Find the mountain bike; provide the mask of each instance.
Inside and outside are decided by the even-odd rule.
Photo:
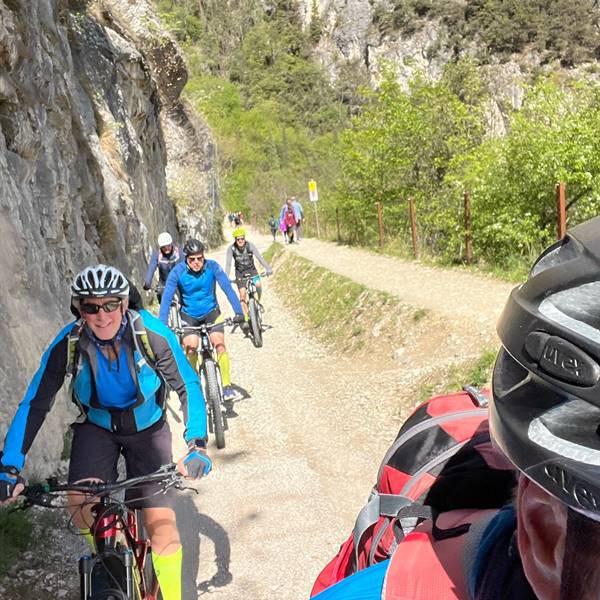
[[[96,552],[91,555],[84,555],[79,560],[80,600],[161,600],[160,588],[151,559],[151,545],[143,526],[140,509],[129,508],[124,501],[114,497],[115,493],[144,483],[155,482],[160,485],[160,494],[171,488],[183,489],[181,476],[174,463],[163,467],[151,474],[111,483],[92,483],[60,484],[53,478],[42,484],[26,486],[22,494],[24,502],[20,509],[26,509],[34,505],[49,508],[65,508],[65,504],[55,502],[71,490],[91,495],[93,523],[90,529],[94,539]]]
[[[266,275],[262,272],[260,275],[250,276],[246,276],[246,287],[248,298],[248,316],[250,324],[252,339],[254,346],[258,348],[263,346],[263,339],[262,335],[263,331],[262,319],[262,315],[264,308],[259,300],[256,284],[260,279],[260,277]]]
[[[214,327],[222,324],[229,325],[233,323],[231,319],[226,319],[220,323],[202,324],[198,326],[192,326],[186,325],[175,330],[181,337],[191,334],[197,334],[200,339],[197,350],[198,358],[198,367],[200,374],[207,408],[209,432],[214,434],[217,448],[222,450],[225,446],[225,432],[228,428],[227,413],[223,399],[223,389],[220,369],[218,364],[216,350],[210,338],[210,330]]]
[[[262,315],[264,308],[259,299],[258,289],[256,284],[260,281],[260,278],[266,276],[265,272],[258,275],[248,275],[244,276],[244,287],[246,288],[247,296],[248,318],[250,326],[250,332],[253,344],[255,347],[259,348],[263,346],[263,330]],[[233,279],[231,283],[237,283],[237,279]]]

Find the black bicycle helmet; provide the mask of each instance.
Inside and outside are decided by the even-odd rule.
[[[493,372],[493,400],[490,406],[490,422],[494,439],[517,468],[551,494],[572,508],[600,521],[600,218],[595,218],[571,230],[564,239],[547,249],[534,264],[527,282],[513,290],[496,327],[502,344]]]
[[[130,287],[127,278],[115,267],[99,264],[99,265],[87,267],[78,273],[74,279],[71,288],[72,295],[74,299],[91,298],[102,298],[110,296],[125,298],[129,296]]]
[[[205,245],[201,241],[191,238],[186,241],[184,246],[183,251],[186,256],[198,254],[204,254],[205,250]]]

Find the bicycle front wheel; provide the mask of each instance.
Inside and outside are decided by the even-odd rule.
[[[259,308],[255,298],[250,298],[248,305],[249,318],[252,332],[252,338],[254,346],[258,348],[263,346],[262,331],[262,326]]]
[[[225,418],[222,408],[222,389],[221,387],[218,366],[212,359],[204,360],[203,366],[205,381],[205,387],[206,401],[210,417],[212,422],[217,448],[221,449],[225,447],[225,427],[226,429]]]

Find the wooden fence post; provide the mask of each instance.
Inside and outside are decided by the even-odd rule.
[[[473,259],[472,236],[471,200],[469,191],[464,191],[464,208],[465,230],[465,239],[466,261],[467,264],[471,264]]]
[[[412,239],[413,255],[416,260],[418,257],[417,234],[416,210],[414,198],[410,197],[408,201],[409,205],[409,213],[411,228]]]
[[[340,208],[336,207],[335,212],[336,220],[337,238],[337,242],[340,243],[341,241],[340,223],[339,216],[339,209]]]
[[[383,224],[382,207],[381,202],[376,202],[377,207],[377,211],[379,231],[379,246],[383,251],[384,243],[384,229]]]
[[[557,197],[557,232],[559,240],[563,238],[566,234],[566,187],[564,182],[559,182],[556,187]]]

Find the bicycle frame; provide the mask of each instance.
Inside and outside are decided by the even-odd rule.
[[[44,485],[29,486],[22,492],[26,499],[23,508],[35,505],[51,508],[63,508],[51,502],[56,495],[71,491],[77,491],[93,496],[99,496],[92,505],[91,509],[94,520],[90,530],[94,538],[96,549],[96,555],[84,555],[79,560],[80,600],[105,597],[97,594],[103,594],[116,600],[158,600],[159,584],[152,570],[150,574],[151,580],[147,577],[146,568],[151,546],[150,541],[142,537],[139,521],[140,510],[127,507],[123,502],[111,498],[110,493],[145,482],[164,482],[164,489],[174,486],[179,487],[179,475],[175,469],[175,465],[168,465],[151,474],[115,483],[101,483],[56,485],[55,480],[51,479]],[[94,570],[98,564],[103,569],[97,573],[96,580],[105,572],[108,579],[104,582],[112,587],[108,589],[95,589]]]
[[[140,528],[138,522],[140,511],[112,503],[109,497],[103,496],[92,507],[94,522],[91,527],[98,554],[94,557],[87,555],[81,557],[79,561],[81,600],[89,600],[93,591],[92,575],[95,565],[99,563],[103,564],[108,573],[117,580],[121,577],[119,573],[111,573],[110,569],[105,563],[110,556],[116,556],[121,562],[124,568],[124,580],[118,584],[124,587],[125,599],[130,600],[158,600],[159,585],[157,580],[146,582],[145,565],[149,558],[150,542],[140,537]],[[125,537],[126,544],[122,545],[118,539]]]

